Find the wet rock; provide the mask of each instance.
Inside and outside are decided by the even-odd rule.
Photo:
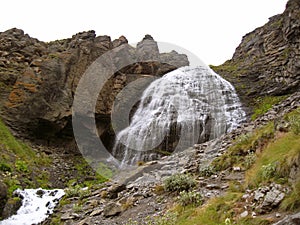
[[[0,217],[5,206],[7,199],[7,187],[4,183],[0,182]]]
[[[36,194],[40,197],[42,197],[44,195],[44,191],[42,190],[37,190]]]
[[[2,218],[5,219],[11,216],[16,214],[18,210],[21,206],[22,204],[22,200],[20,198],[16,197],[12,198],[10,198],[6,203],[2,213]]]

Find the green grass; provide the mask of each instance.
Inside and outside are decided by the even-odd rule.
[[[287,179],[292,168],[300,164],[300,134],[296,132],[294,126],[298,127],[298,117],[300,112],[299,108],[283,117],[285,120],[290,122],[291,126],[287,132],[280,132],[275,130],[274,123],[272,120],[266,125],[250,133],[241,135],[236,139],[234,144],[220,157],[214,160],[212,166],[219,171],[227,169],[233,166],[242,166],[246,171],[246,179],[244,184],[231,182],[227,192],[224,196],[211,199],[202,206],[196,207],[192,205],[185,207],[178,205],[171,210],[178,214],[176,224],[183,225],[227,225],[231,224],[250,225],[266,225],[273,224],[274,221],[259,216],[255,218],[248,216],[244,218],[237,217],[242,212],[237,210],[242,210],[242,205],[241,195],[245,192],[245,188],[254,188],[274,182],[277,183],[291,184],[292,190],[281,203],[280,208],[283,211],[298,211],[300,208],[300,182],[299,178],[296,182],[289,183]]]
[[[286,120],[289,121],[291,127],[291,131],[295,134],[300,134],[300,108],[297,108],[297,109],[293,111],[287,116]]]
[[[283,201],[280,206],[280,209],[285,211],[289,210],[291,211],[295,211],[300,209],[300,195],[299,197],[300,189],[300,180],[299,180],[293,185],[292,190],[289,194]]]
[[[252,120],[254,120],[265,113],[270,109],[271,109],[273,105],[277,104],[283,100],[287,98],[287,96],[267,96],[263,97],[257,97],[259,98],[255,99],[254,106],[254,111],[252,116],[251,117]]]
[[[75,182],[79,184],[83,187],[88,186],[86,187],[91,187],[94,185],[103,183],[113,176],[113,171],[112,171],[106,166],[102,163],[98,163],[97,165],[97,169],[95,172],[86,159],[85,159],[81,157],[77,157],[77,158],[73,160],[76,161],[75,167],[77,171],[78,175],[78,179],[73,180],[73,182]],[[91,179],[86,180],[85,177],[89,177]]]
[[[43,187],[47,187],[49,183],[49,174],[44,171],[40,172],[44,167],[50,165],[51,161],[47,156],[41,153],[39,154],[26,144],[18,140],[12,135],[10,131],[0,119],[0,177],[3,181],[8,187],[8,193],[10,197],[14,190],[18,188]]]
[[[300,136],[290,132],[282,134],[275,140],[267,145],[263,151],[261,152],[252,168],[247,172],[246,176],[247,184],[251,186],[257,186],[263,183],[272,181],[281,182],[285,182],[285,179],[289,173],[291,167],[299,160],[300,156]]]
[[[275,130],[274,129],[274,122],[269,122],[268,124],[261,128],[253,132],[254,133],[243,134],[236,139],[234,144],[230,147],[228,149],[222,156],[217,158],[212,162],[212,166],[218,171],[224,170],[234,166],[240,166],[246,169],[250,167],[253,162],[253,158],[256,158],[255,151],[264,147],[265,144],[269,142],[269,140],[273,139]]]
[[[221,225],[225,224],[225,219],[234,217],[233,205],[241,198],[242,194],[240,193],[227,193],[225,196],[214,198],[210,200],[202,207],[187,207],[185,208],[181,206],[176,206],[173,210],[178,213],[176,224],[181,225]]]
[[[21,142],[16,140],[14,136],[11,134],[9,130],[1,120],[0,121],[0,141],[1,145],[5,147],[9,152],[13,153],[19,157],[29,159],[34,157],[35,155],[34,151],[29,147],[25,144]]]

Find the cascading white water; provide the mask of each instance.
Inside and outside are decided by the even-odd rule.
[[[216,138],[233,129],[245,118],[245,112],[241,109],[241,104],[233,86],[227,81],[222,78],[208,67],[204,66],[200,66],[195,68],[189,67],[183,67],[169,73],[151,83],[149,87],[145,90],[142,96],[141,101],[135,113],[129,126],[117,134],[116,142],[113,151],[113,155],[122,161],[121,166],[134,164],[138,161],[145,161],[149,159],[153,153],[153,149],[157,149],[167,151],[177,151],[185,149],[195,144]],[[174,142],[174,136],[178,136],[178,140]]]
[[[45,190],[40,188],[38,189],[26,189],[24,190],[16,189],[15,194],[22,197],[22,205],[17,212],[17,214],[12,216],[6,220],[0,221],[0,225],[28,225],[37,224],[45,220],[49,215],[53,213],[53,210],[58,203],[60,199],[65,193],[63,189]]]

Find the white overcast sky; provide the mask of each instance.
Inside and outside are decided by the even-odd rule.
[[[0,15],[0,32],[15,27],[22,29],[32,37],[45,41],[67,38],[78,32],[89,30],[95,30],[97,35],[108,35],[115,39],[124,34],[130,43],[135,43],[141,40],[145,34],[151,34],[156,41],[173,43],[192,52],[208,64],[218,65],[231,58],[243,35],[266,23],[269,17],[284,12],[287,0],[162,0],[109,0],[103,1],[83,0],[79,1],[57,0],[46,0],[42,1],[28,0],[5,0],[1,2]]]

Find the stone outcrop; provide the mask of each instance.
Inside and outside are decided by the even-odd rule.
[[[297,0],[290,0],[287,4],[286,9],[282,14],[271,17],[268,23],[263,26],[258,28],[244,36],[241,43],[237,48],[231,60],[226,61],[223,65],[212,67],[216,72],[223,76],[235,86],[240,96],[244,103],[248,103],[256,97],[269,95],[283,95],[292,93],[300,89],[300,2]]]
[[[96,110],[98,121],[103,128],[103,123],[107,126],[113,102],[117,94],[130,82],[144,75],[160,76],[181,66],[185,66],[189,64],[187,56],[179,54],[174,51],[170,53],[159,53],[157,44],[150,35],[146,35],[144,39],[134,48],[127,44],[127,39],[123,36],[113,41],[107,36],[96,36],[95,32],[91,31],[79,33],[68,39],[55,41],[48,43],[41,42],[33,38],[16,28],[0,33],[0,75],[1,101],[4,102],[3,116],[8,124],[20,134],[35,138],[50,139],[59,136],[72,136],[71,127],[71,107],[78,82],[86,70],[97,58],[110,50],[115,49],[116,59],[120,61],[128,56],[141,61],[125,67],[118,71],[107,81],[98,98]],[[148,61],[151,55],[153,61]],[[171,63],[163,63],[159,61],[169,62]]]

